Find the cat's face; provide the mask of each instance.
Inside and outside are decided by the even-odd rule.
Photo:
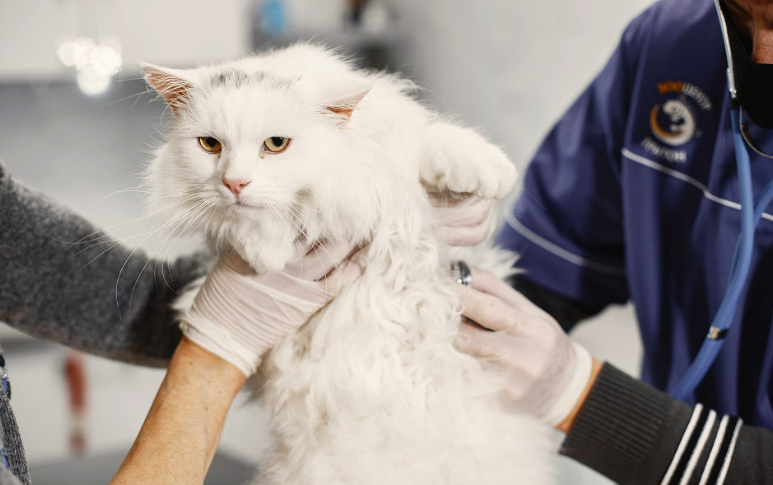
[[[174,231],[203,230],[216,240],[233,247],[259,271],[280,269],[295,254],[293,241],[298,237],[338,239],[362,239],[367,237],[378,202],[369,187],[373,184],[373,173],[366,162],[357,158],[347,127],[353,109],[366,92],[361,86],[336,100],[300,80],[280,76],[258,69],[236,69],[232,66],[180,71],[146,66],[146,80],[166,98],[175,115],[166,145],[161,148],[148,170],[153,189],[153,209],[161,211]]]

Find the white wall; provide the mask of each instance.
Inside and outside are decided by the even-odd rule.
[[[625,25],[652,1],[648,0],[562,0],[540,1],[510,0],[390,0],[399,8],[406,37],[407,57],[398,68],[412,74],[427,90],[428,98],[444,109],[482,127],[496,143],[504,145],[511,157],[522,167],[547,129],[600,69],[614,48]]]
[[[98,40],[106,36],[118,38],[123,46],[124,74],[130,76],[138,73],[137,61],[184,66],[219,59],[226,59],[244,54],[249,48],[249,0],[220,0],[216,2],[199,0],[0,0],[0,81],[21,81],[71,78],[73,73],[59,62],[56,56],[56,48],[64,39],[87,35]]]

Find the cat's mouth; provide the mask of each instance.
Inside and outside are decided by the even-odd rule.
[[[248,215],[253,216],[258,216],[262,209],[265,209],[265,206],[249,203],[237,201],[233,203],[226,206],[225,209],[226,213],[229,213],[234,215],[243,217]]]
[[[228,207],[229,210],[248,210],[263,209],[266,207],[265,204],[261,204],[252,202],[248,202],[237,198]]]

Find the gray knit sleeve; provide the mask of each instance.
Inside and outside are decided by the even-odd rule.
[[[644,484],[686,484],[695,485],[750,484],[773,485],[773,432],[767,429],[742,425],[742,420],[732,416],[720,416],[714,411],[699,404],[693,408],[616,369],[609,364],[605,364],[561,449],[561,453],[592,468],[622,485]]]
[[[139,252],[130,258],[131,249],[118,245],[105,252],[114,242],[97,245],[71,245],[98,231],[91,224],[54,202],[15,181],[0,163],[0,290],[0,319],[22,331],[37,337],[55,341],[80,350],[118,360],[150,366],[163,366],[169,360],[182,334],[174,322],[170,304],[187,284],[205,273],[208,258],[203,254],[179,259],[165,269],[165,277],[161,275],[161,264],[145,264],[148,258]]]

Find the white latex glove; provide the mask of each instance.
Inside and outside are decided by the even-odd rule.
[[[462,325],[456,341],[458,349],[479,359],[485,368],[505,373],[507,380],[503,401],[509,410],[535,415],[554,427],[565,420],[579,402],[591,377],[592,358],[588,351],[572,341],[554,319],[490,272],[472,268],[473,288],[458,285],[464,305],[463,315],[491,331],[468,322]]]
[[[256,274],[244,260],[233,252],[221,258],[207,277],[191,308],[183,317],[181,325],[184,335],[197,344],[235,365],[248,377],[255,372],[264,353],[305,323],[339,293],[341,289],[361,274],[360,261],[366,250],[361,250],[352,256],[355,248],[349,245],[310,247],[306,244],[299,247],[300,258],[287,264],[281,272]]]
[[[489,233],[493,218],[493,208],[495,203],[494,199],[483,199],[476,196],[461,198],[454,194],[429,193],[430,199],[438,225],[435,230],[436,237],[447,244],[458,246],[469,246],[476,245],[483,241]]]

